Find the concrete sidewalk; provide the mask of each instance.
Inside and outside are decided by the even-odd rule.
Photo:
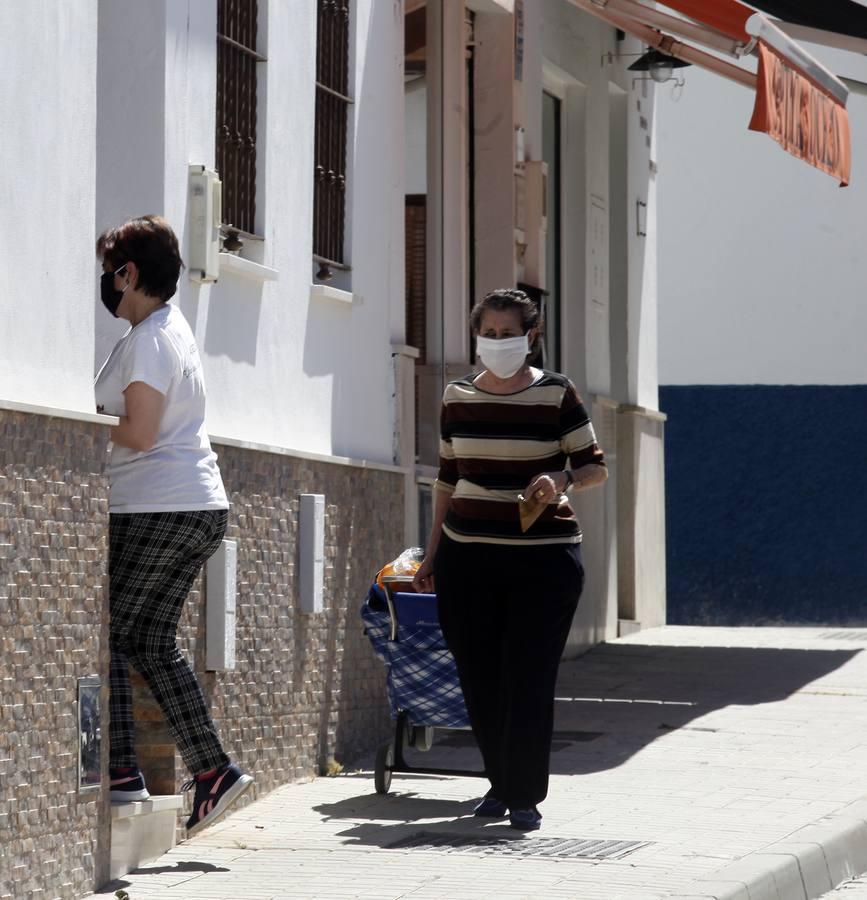
[[[472,802],[484,789],[480,779],[394,775],[389,796],[375,795],[370,760],[341,776],[287,786],[246,807],[147,866],[103,888],[102,896],[124,887],[132,900],[155,897],[183,900],[265,900],[269,898],[587,898],[780,898],[786,900],[820,896],[867,867],[867,773],[867,630],[800,628],[735,629],[664,627],[603,645],[561,669],[550,791],[542,831],[529,835],[472,817]],[[420,765],[473,766],[478,758],[460,732],[439,732],[434,750],[413,757]]]

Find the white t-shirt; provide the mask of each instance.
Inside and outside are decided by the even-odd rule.
[[[176,307],[165,303],[121,338],[97,375],[95,386],[97,409],[110,415],[126,415],[123,391],[134,381],[144,382],[165,396],[165,404],[156,442],[150,450],[141,453],[112,443],[108,468],[110,484],[109,508],[112,513],[128,513],[225,509],[229,506],[214,452],[211,447],[205,425],[205,388],[201,364],[194,336],[183,315]]]

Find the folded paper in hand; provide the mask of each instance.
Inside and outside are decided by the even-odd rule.
[[[518,495],[518,501],[521,530],[525,532],[531,527],[541,514],[547,504],[539,501],[533,497],[526,498],[522,495]]]

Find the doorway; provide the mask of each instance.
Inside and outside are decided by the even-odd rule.
[[[561,201],[561,99],[546,90],[543,94],[542,113],[542,158],[547,166],[546,192],[547,228],[545,238],[546,276],[546,292],[542,297],[542,310],[545,327],[543,347],[543,364],[546,369],[560,372],[562,360],[562,339],[561,316],[562,302],[561,279],[561,248],[562,244]]]

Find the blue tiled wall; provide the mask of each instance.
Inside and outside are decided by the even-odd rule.
[[[666,481],[668,621],[673,624],[867,624],[867,386],[673,386],[660,388],[660,406],[669,416],[666,426]]]

